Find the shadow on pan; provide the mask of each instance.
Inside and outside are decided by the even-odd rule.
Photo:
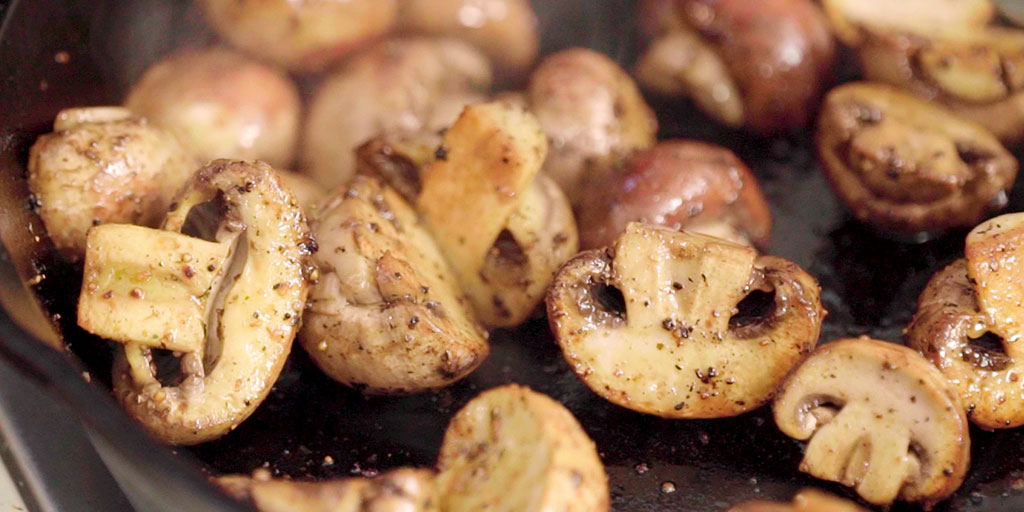
[[[141,2],[31,0],[10,4],[0,39],[0,235],[21,281],[42,276],[33,288],[42,303],[42,315],[8,267],[1,287],[5,307],[37,336],[46,337],[50,322],[63,332],[72,358],[27,335],[8,315],[0,316],[0,355],[64,399],[83,417],[102,456],[140,511],[240,509],[206,483],[204,473],[249,472],[260,466],[297,478],[326,478],[373,473],[404,465],[431,465],[450,415],[481,390],[511,381],[526,384],[561,401],[576,415],[597,444],[610,475],[614,509],[626,511],[716,511],[748,498],[788,498],[799,488],[810,485],[849,495],[844,489],[810,479],[796,471],[801,455],[800,445],[778,432],[766,408],[731,420],[670,421],[644,416],[610,405],[587,390],[566,365],[541,318],[515,330],[494,332],[491,358],[471,377],[446,390],[409,397],[363,397],[321,375],[297,348],[273,392],[252,418],[223,439],[190,449],[159,449],[119,410],[107,393],[111,347],[77,329],[73,320],[79,274],[58,260],[31,208],[24,179],[27,150],[37,135],[49,131],[55,112],[65,107],[119,102],[129,84],[154,60],[177,46],[210,44],[213,40],[188,2],[169,0]],[[863,334],[898,342],[928,276],[956,257],[962,246],[963,232],[923,245],[906,245],[875,237],[870,231],[849,221],[828,191],[813,158],[808,135],[765,140],[721,129],[687,106],[656,105],[662,122],[662,137],[694,137],[722,144],[734,149],[756,172],[771,200],[777,226],[772,252],[800,263],[821,281],[829,314],[822,339]],[[958,495],[935,509],[946,512],[1018,512],[1024,509],[1024,430],[990,433],[973,430],[973,470]],[[541,19],[546,53],[577,44],[595,47],[628,64],[633,52],[627,30],[633,3],[627,0],[535,1]],[[1024,210],[1024,190],[1016,188],[1010,210]],[[673,482],[676,492],[662,492],[664,482]],[[912,510],[899,504],[893,511]]]

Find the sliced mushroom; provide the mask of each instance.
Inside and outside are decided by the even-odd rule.
[[[207,20],[222,37],[240,49],[293,71],[304,72],[322,71],[348,54],[381,36],[391,29],[397,18],[398,0],[295,1],[291,0],[262,0],[255,2],[228,0],[199,0],[198,4],[204,11]]]
[[[193,155],[203,163],[219,158],[247,160],[263,160],[276,167],[292,166],[298,137],[301,104],[297,88],[286,73],[221,47],[175,54],[158,62],[149,68],[132,88],[125,102],[126,107],[174,133]]]
[[[821,0],[822,5],[836,34],[843,43],[850,46],[858,46],[867,35],[864,31],[866,27],[874,27],[894,31],[911,31],[921,33],[937,29],[952,30],[983,26],[994,17],[995,10],[991,0],[904,0],[900,2],[893,2],[886,0]]]
[[[38,206],[38,211],[55,246],[70,260],[79,260],[86,251],[86,234],[91,226],[108,223],[128,223],[152,226],[159,224],[175,191],[188,179],[194,169],[192,160],[172,135],[119,107],[89,107],[62,110],[54,121],[54,132],[39,137],[30,150],[28,166],[28,185]]]
[[[546,57],[532,74],[526,95],[530,110],[535,114],[550,142],[550,151],[544,166],[545,173],[556,181],[574,204],[580,199],[578,190],[582,184],[594,178],[593,173],[604,169],[604,164],[617,162],[634,151],[653,146],[658,125],[654,113],[645,102],[632,78],[612,60],[600,53],[575,47]]]
[[[417,207],[442,250],[452,264],[481,322],[488,326],[501,327],[520,325],[536,310],[559,267],[578,249],[577,229],[569,204],[558,186],[538,175],[547,153],[547,142],[534,116],[503,102],[469,106],[445,134],[436,159],[423,173],[421,191],[417,199]]]
[[[276,380],[287,357],[300,320],[310,284],[318,274],[310,254],[316,249],[305,219],[293,196],[284,190],[276,173],[268,165],[218,160],[199,170],[180,192],[161,230],[114,224],[95,227],[89,233],[77,322],[84,330],[125,344],[114,363],[113,388],[118,400],[156,437],[171,444],[194,444],[218,438],[239,425],[258,407]],[[180,234],[193,207],[214,201],[224,213],[213,242]],[[180,363],[181,381],[167,384],[158,377],[155,361],[158,349],[174,351]]]
[[[920,32],[898,32],[875,27],[862,29],[864,36],[857,50],[862,69],[868,79],[888,83],[908,90],[925,99],[943,104],[954,114],[982,125],[1004,142],[1017,143],[1024,141],[1024,30],[999,27],[980,27],[952,31],[941,24]]]
[[[966,259],[958,260],[935,275],[920,297],[917,313],[906,331],[908,342],[939,368],[957,391],[971,421],[985,429],[1010,428],[1024,425],[1024,352],[1019,342],[1024,334],[1024,296],[1020,289],[1024,271],[1020,263],[1024,258],[1024,214],[1009,214],[992,219],[978,226],[967,236]]]
[[[637,64],[637,77],[643,86],[658,94],[671,97],[690,97],[705,112],[724,124],[736,127],[745,126],[758,132],[768,134],[800,128],[806,125],[816,104],[832,63],[834,47],[826,19],[815,4],[807,0],[765,0],[754,2],[743,0],[685,0],[669,5],[649,1],[640,5],[641,16],[649,19],[653,12],[673,19],[655,24],[646,20],[647,31],[657,33]]]
[[[866,510],[851,502],[814,489],[804,489],[794,496],[792,504],[786,504],[764,501],[751,501],[734,506],[725,512],[867,512]]]
[[[468,375],[489,355],[486,333],[475,322],[451,269],[409,205],[391,189],[360,175],[347,187],[338,189],[324,205],[312,228],[321,249],[316,258],[323,272],[319,283],[314,287],[300,337],[303,346],[324,372],[338,381],[374,393],[414,392],[446,386]]]
[[[465,43],[455,40],[414,38],[385,41],[355,56],[320,85],[312,100],[304,129],[303,162],[307,172],[325,187],[330,188],[346,183],[355,171],[355,149],[373,137],[385,134],[441,130],[451,124],[465,105],[482,101],[492,80],[490,65],[481,53]]]
[[[547,299],[548,315],[552,330],[570,366],[594,392],[614,403],[633,410],[669,418],[709,418],[734,416],[768,403],[785,374],[815,346],[825,314],[816,281],[795,264],[778,258],[757,255],[755,249],[700,235],[631,222],[612,248],[584,252],[569,261],[558,274]]]
[[[605,512],[610,509],[608,479],[593,442],[570,412],[559,403],[544,395],[514,384],[488,390],[472,400],[459,411],[448,426],[440,452],[438,486],[440,509],[449,512],[474,512],[484,510],[496,512],[532,511]]]
[[[261,512],[439,512],[434,472],[429,470],[402,468],[371,478],[358,477],[324,482],[300,482],[270,478],[268,473],[257,471],[252,477],[235,475],[222,476],[216,479],[217,484],[238,500],[250,503]]]
[[[319,203],[327,197],[327,192],[308,176],[291,171],[277,170],[279,176],[285,188],[291,192],[306,215],[311,220],[316,218],[318,213]]]
[[[769,242],[772,222],[768,203],[753,175],[740,159],[728,149],[696,141],[673,140],[661,142],[652,148],[632,155],[624,164],[605,179],[598,179],[585,184],[583,198],[577,211],[579,219],[581,246],[587,250],[612,245],[629,222],[639,222],[687,230],[765,248]]]
[[[960,486],[968,469],[970,450],[967,421],[959,401],[949,388],[942,374],[917,353],[903,346],[862,337],[837,341],[820,347],[790,374],[782,386],[774,404],[775,421],[781,431],[792,438],[808,441],[800,469],[816,477],[854,487],[859,495],[872,504],[885,505],[897,499],[922,503],[927,508],[949,496]]]
[[[853,82],[829,92],[820,118],[817,135],[818,153],[833,189],[861,221],[904,234],[935,233],[951,229],[972,226],[990,212],[1001,209],[1007,205],[1007,192],[1016,177],[1018,166],[1012,155],[982,126],[957,119],[944,109],[886,85]]]
[[[399,25],[404,29],[419,33],[460,38],[474,45],[486,54],[500,71],[510,76],[527,71],[539,54],[540,38],[536,16],[529,0],[491,0],[483,2],[476,0],[402,0]]]

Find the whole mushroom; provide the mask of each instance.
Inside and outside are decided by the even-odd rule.
[[[355,56],[322,83],[313,97],[305,123],[302,156],[305,171],[325,187],[330,188],[346,183],[354,174],[356,163],[354,150],[373,137],[385,134],[442,130],[452,123],[465,105],[483,101],[492,79],[490,65],[480,52],[463,42],[446,39],[411,38],[385,41]]]
[[[854,488],[862,498],[875,505],[887,505],[897,499],[922,503],[926,509],[950,495],[961,485],[969,466],[970,446],[967,421],[957,396],[950,390],[943,375],[917,352],[903,346],[862,337],[837,341],[821,346],[793,371],[781,386],[773,407],[776,424],[785,435],[808,442],[799,469],[817,478],[841,483]]]
[[[329,0],[307,1],[279,0],[197,0],[209,23],[222,37],[241,50],[296,72],[315,72],[324,70],[342,58],[388,32],[397,20],[398,0]]]
[[[123,344],[113,366],[113,392],[124,408],[157,438],[171,444],[195,444],[215,439],[234,429],[258,408],[278,378],[296,335],[311,283],[319,276],[311,255],[316,247],[303,214],[293,196],[283,188],[277,174],[267,164],[217,160],[200,169],[179,192],[160,230],[121,224],[102,225],[89,230],[82,288],[78,308],[77,323],[86,331]],[[214,240],[210,241],[181,234],[192,208],[213,201],[223,213]],[[181,370],[176,379],[157,374],[157,355],[176,358]]]
[[[86,233],[93,226],[108,223],[129,223],[155,227],[161,221],[174,194],[195,170],[193,160],[173,135],[120,107],[88,107],[62,110],[54,121],[54,132],[39,137],[30,149],[28,165],[28,184],[48,233],[55,246],[70,260],[77,261],[84,255],[86,248]]]
[[[886,85],[867,83],[851,83],[836,88],[828,94],[819,121],[816,144],[819,157],[832,188],[859,220],[883,229],[907,235],[934,234],[953,229],[973,226],[988,214],[1007,206],[1008,192],[1017,174],[1018,162],[984,127],[957,118],[943,108]]]
[[[127,108],[174,133],[190,152],[203,163],[220,158],[247,160],[263,160],[273,166],[284,168],[293,164],[298,136],[301,104],[297,88],[288,76],[277,69],[223,48],[214,48],[198,51],[187,51],[172,55],[151,66],[133,86],[125,102]]]
[[[815,4],[808,0],[681,0],[670,4],[649,0],[640,4],[640,14],[647,32],[656,34],[637,64],[636,72],[639,82],[646,88],[662,96],[691,98],[703,111],[728,126],[749,128],[759,133],[770,134],[798,129],[806,125],[816,105],[833,60],[834,48],[827,21]],[[651,20],[652,16],[670,19],[658,22]]]
[[[544,173],[554,179],[575,205],[580,199],[580,188],[610,164],[614,164],[633,152],[654,145],[657,128],[657,120],[632,78],[617,64],[605,55],[588,49],[574,48],[547,56],[532,74],[526,96],[528,107],[537,118],[549,141],[550,152],[544,165]]]
[[[399,27],[415,33],[458,38],[467,41],[485,53],[498,70],[505,75],[513,76],[529,69],[537,57],[540,45],[540,38],[536,16],[529,0],[400,0]]]
[[[667,418],[712,418],[734,416],[756,408],[770,401],[783,377],[815,346],[825,314],[816,281],[795,264],[779,258],[758,255],[753,248],[702,235],[632,223],[611,248],[583,252],[568,262],[559,273],[547,297],[548,318],[555,337],[572,369],[595,393],[622,407]]]
[[[772,219],[767,201],[752,173],[737,156],[725,148],[697,141],[672,140],[660,142],[652,148],[634,153],[617,169],[602,179],[596,179],[585,184],[583,196],[577,211],[582,249],[594,249],[611,245],[631,221],[687,230],[765,248],[770,241]]]
[[[470,305],[459,288],[456,277],[410,206],[392,190],[369,178],[358,177],[348,186],[337,189],[325,203],[312,227],[320,248],[316,260],[321,269],[320,282],[313,288],[299,339],[316,364],[334,380],[374,393],[414,392],[448,385],[470,374],[488,355],[487,333],[474,322]]]
[[[966,240],[966,258],[952,263],[933,277],[920,297],[917,313],[906,331],[908,342],[939,368],[959,395],[971,421],[985,429],[1013,428],[1024,424],[1024,355],[1019,342],[1024,332],[1024,296],[1019,289],[1024,276],[1024,213],[999,216],[983,223],[971,231]]]

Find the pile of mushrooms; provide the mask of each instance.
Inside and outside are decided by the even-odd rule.
[[[604,512],[610,509],[608,479],[594,444],[571,413],[554,399],[517,385],[507,385],[486,391],[467,403],[450,422],[441,447],[436,472],[431,470],[403,468],[372,478],[355,478],[317,483],[270,479],[268,472],[258,472],[252,477],[228,476],[217,478],[217,484],[239,499],[250,502],[261,512],[283,512],[295,510],[443,512],[554,510],[576,512]]]

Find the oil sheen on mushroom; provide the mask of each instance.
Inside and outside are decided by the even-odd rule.
[[[795,264],[779,258],[758,255],[753,248],[688,232],[632,223],[610,249],[585,251],[568,262],[558,274],[547,298],[549,323],[566,359],[578,376],[596,393],[619,406],[668,418],[713,418],[737,415],[768,403],[785,374],[815,347],[825,312],[820,302],[818,282]]]
[[[817,150],[832,188],[859,220],[886,231],[905,235],[934,234],[953,229],[973,226],[989,213],[1004,208],[1008,202],[1007,193],[1017,174],[1018,164],[1012,155],[983,127],[957,118],[943,108],[888,86],[868,83],[851,83],[839,87],[830,92],[823,107],[817,133]]]

